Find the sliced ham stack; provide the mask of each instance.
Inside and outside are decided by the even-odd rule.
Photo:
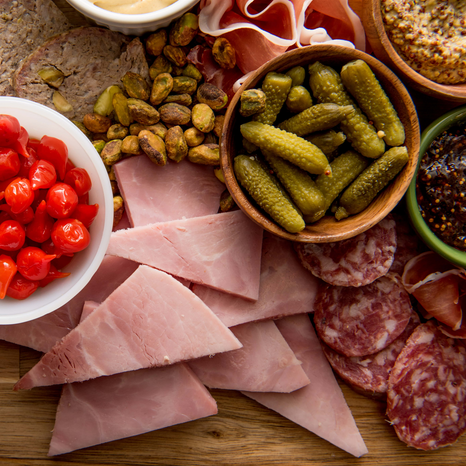
[[[165,273],[146,266],[140,266],[131,276],[110,295],[107,299],[50,351],[15,385],[15,390],[32,388],[38,386],[75,382],[142,368],[164,366],[177,362],[240,348],[241,344],[202,301],[174,278]]]
[[[123,230],[112,233],[107,253],[148,265],[185,279],[252,300],[257,300],[259,295],[260,263],[263,230],[238,210],[230,212],[182,220],[151,224],[146,226]]]

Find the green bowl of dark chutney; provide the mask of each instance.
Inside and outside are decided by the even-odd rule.
[[[447,112],[432,123],[422,132],[421,136],[420,153],[417,168],[406,194],[406,200],[408,212],[413,226],[416,232],[425,244],[432,250],[449,261],[460,267],[466,268],[466,253],[445,243],[437,236],[431,230],[421,215],[417,201],[416,190],[417,175],[422,158],[432,141],[447,129],[456,124],[464,122],[466,125],[466,104]]]

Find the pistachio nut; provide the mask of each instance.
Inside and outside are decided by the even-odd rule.
[[[198,87],[197,92],[197,98],[200,103],[204,103],[210,106],[214,110],[219,110],[223,108],[228,102],[228,97],[226,93],[215,85],[208,83],[203,83]]]
[[[236,205],[234,200],[233,199],[233,198],[228,190],[226,190],[222,192],[220,199],[220,211],[223,212],[228,212],[234,209]]]
[[[205,133],[207,133],[213,130],[215,123],[215,115],[212,109],[206,104],[201,103],[193,106],[191,119],[194,126],[199,130]]]
[[[52,101],[57,111],[61,113],[67,113],[73,111],[73,107],[59,91],[54,91],[52,97]]]
[[[114,214],[113,224],[113,228],[115,228],[118,224],[120,222],[125,210],[123,198],[120,196],[114,196],[113,200]]]
[[[217,179],[224,184],[225,184],[225,180],[223,171],[221,167],[220,166],[214,168],[214,173]]]
[[[151,79],[154,80],[159,74],[164,73],[171,73],[173,66],[169,60],[163,55],[158,55],[152,64],[149,69],[149,74]]]
[[[112,120],[110,118],[94,113],[89,113],[83,116],[83,123],[86,128],[93,133],[106,133],[112,124]]]
[[[192,97],[188,94],[169,94],[163,102],[164,104],[167,103],[176,103],[189,107],[192,103]]]
[[[163,54],[172,64],[180,67],[184,67],[186,65],[187,61],[186,53],[184,51],[181,47],[177,47],[170,45],[166,45],[163,50]]]
[[[201,131],[194,127],[193,127],[186,129],[184,133],[185,139],[189,147],[194,147],[199,145],[203,142],[205,138],[205,134]]]
[[[127,97],[121,92],[113,94],[112,103],[113,109],[116,117],[120,123],[124,126],[129,126],[132,120],[129,108],[128,101]]]
[[[147,130],[143,130],[138,134],[139,143],[141,148],[149,158],[153,162],[158,165],[162,166],[166,165],[167,161],[167,157],[165,145],[163,139],[158,136]]]
[[[159,109],[160,114],[160,118],[165,124],[176,125],[184,125],[188,124],[191,120],[191,111],[188,107],[174,103],[163,104]]]
[[[244,117],[248,117],[265,111],[266,103],[266,94],[260,89],[249,89],[242,92],[240,98],[240,106],[239,113]]]
[[[139,155],[143,153],[142,149],[140,147],[138,136],[134,135],[128,135],[123,139],[122,143],[121,150],[124,154]]]
[[[118,139],[116,140],[112,140],[106,143],[100,155],[102,160],[107,167],[111,166],[122,158],[122,153],[121,148],[122,144],[122,140]]]
[[[187,76],[177,76],[173,78],[173,87],[172,92],[178,94],[187,94],[191,95],[196,92],[197,87],[198,83],[195,79]]]
[[[148,36],[145,43],[146,52],[151,55],[156,56],[160,55],[162,53],[163,49],[167,43],[168,39],[168,35],[166,29],[161,28],[156,31]]]
[[[188,152],[188,160],[194,163],[205,165],[211,165],[216,166],[220,164],[219,148],[218,144],[202,144],[195,147],[190,148]]]
[[[196,36],[198,32],[199,25],[198,16],[190,12],[187,12],[180,17],[172,26],[170,30],[169,37],[169,41],[172,46],[185,46],[189,44]]]
[[[99,154],[100,155],[106,143],[106,141],[101,139],[97,140],[94,140],[92,143],[94,147]]]
[[[221,67],[227,69],[233,69],[236,65],[236,53],[230,42],[225,38],[221,37],[217,37],[213,45],[212,49],[212,53],[215,60]]]
[[[38,73],[41,79],[47,84],[57,89],[58,89],[63,82],[65,77],[64,73],[59,70],[54,66],[50,66],[40,69]]]
[[[183,129],[178,125],[172,127],[168,129],[165,139],[165,143],[167,154],[169,158],[177,163],[181,161],[187,156],[188,152],[188,146],[185,139]]]
[[[128,128],[120,124],[114,124],[112,125],[111,125],[107,132],[107,137],[109,140],[116,139],[123,139],[127,136],[129,131]]]
[[[142,100],[134,98],[129,98],[127,101],[130,115],[133,120],[143,125],[152,125],[157,123],[160,119],[160,114],[154,107]]]
[[[130,97],[146,101],[149,99],[150,93],[150,89],[148,84],[144,77],[139,74],[129,71],[121,78],[122,82],[129,97]]]
[[[203,79],[203,75],[202,74],[196,67],[196,66],[191,63],[188,63],[184,69],[182,71],[182,75],[185,76],[190,77],[194,79],[198,82],[199,82]]]
[[[153,105],[158,105],[162,103],[170,93],[173,87],[173,77],[168,73],[161,73],[154,80],[150,96],[150,103]]]
[[[225,115],[216,115],[215,120],[214,128],[213,129],[213,133],[219,138],[220,138],[223,131],[223,127],[225,119]]]

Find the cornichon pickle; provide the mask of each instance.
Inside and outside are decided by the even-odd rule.
[[[312,133],[304,138],[321,149],[327,157],[333,154],[336,149],[346,141],[346,137],[344,133],[340,131],[338,133],[332,129],[327,131],[321,132]]]
[[[286,75],[274,72],[269,72],[265,77],[262,84],[262,90],[266,96],[266,106],[264,112],[253,116],[253,120],[265,124],[272,125],[275,121],[286,100],[289,91],[291,87],[292,81],[291,77]]]
[[[368,64],[362,60],[358,59],[350,62],[344,65],[341,71],[341,79],[343,83],[355,99],[361,109],[374,124],[375,128],[384,133],[383,139],[389,146],[399,146],[405,142],[405,134],[404,127],[399,118],[397,113],[388,97],[374,74]]]
[[[274,154],[283,158],[289,161],[312,174],[318,174],[325,173],[328,177],[332,173],[327,158],[321,150],[311,143],[298,136],[275,127],[257,122],[253,121],[242,124],[240,130],[244,138],[257,146],[262,150],[269,150]]]
[[[341,122],[347,116],[354,112],[353,106],[349,105],[342,106],[332,103],[321,103],[315,105],[288,119],[279,124],[278,127],[288,132],[293,133],[299,136],[303,136],[313,132],[325,130],[332,128]]]
[[[284,195],[270,175],[257,160],[255,157],[240,155],[234,158],[234,168],[235,174],[239,182],[246,190],[261,208],[271,216],[274,221],[275,221],[290,233],[296,233],[302,231],[305,227],[304,220],[293,205]]]
[[[345,191],[341,197],[335,216],[337,220],[341,219],[360,212],[366,208],[380,191],[397,175],[408,161],[409,157],[407,149],[404,145],[398,147],[394,147],[385,152],[380,158],[372,162],[370,166],[365,169]]]
[[[314,181],[308,173],[280,157],[274,155],[269,151],[263,150],[262,154],[296,205],[304,215],[315,215],[322,211],[325,207],[325,200],[323,195],[318,189]]]
[[[341,80],[340,76],[334,69],[319,62],[316,62],[308,67],[310,72],[309,84],[315,98],[321,103],[330,102],[340,105],[353,105],[355,111],[341,121],[340,126],[353,148],[365,157],[376,158],[380,157],[385,151],[385,144],[383,139],[379,138],[373,125],[369,123],[367,118],[362,112],[345,89]]]
[[[284,73],[292,78],[292,86],[301,86],[304,82],[305,78],[305,74],[306,72],[304,67],[300,66],[296,66]]]
[[[298,113],[303,111],[311,107],[313,103],[312,98],[308,90],[303,86],[292,86],[289,92],[285,102],[286,107],[293,113]]]
[[[368,160],[356,152],[351,150],[346,152],[338,157],[330,164],[332,171],[332,177],[328,177],[324,175],[318,176],[316,180],[316,186],[322,193],[325,199],[324,212],[317,215],[309,216],[305,217],[306,223],[311,223],[316,221],[323,217],[326,211],[337,197],[368,165]]]

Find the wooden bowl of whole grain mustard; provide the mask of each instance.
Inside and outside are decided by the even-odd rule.
[[[265,64],[249,76],[234,96],[227,111],[220,144],[221,163],[227,187],[237,205],[255,222],[271,233],[289,240],[316,243],[338,241],[353,237],[369,229],[389,214],[401,199],[407,190],[415,171],[418,159],[420,140],[420,132],[416,110],[409,94],[400,80],[385,65],[375,58],[361,51],[347,47],[332,45],[314,45],[287,52]],[[254,199],[242,183],[246,183],[249,175],[245,175],[251,160],[253,164],[264,162],[263,157],[267,152],[266,147],[254,152],[253,147],[243,142],[243,133],[250,137],[245,129],[254,127],[254,131],[266,128],[250,121],[253,117],[240,115],[241,97],[246,90],[261,88],[264,84],[264,77],[271,72],[278,73],[280,78],[291,69],[304,68],[305,74],[302,86],[312,94],[309,65],[332,68],[339,76],[342,66],[359,59],[369,66],[386,95],[392,103],[404,131],[404,141],[402,145],[407,154],[405,164],[397,174],[362,211],[336,221],[334,213],[339,201],[335,195],[332,205],[325,209],[326,214],[317,218],[306,214],[306,226],[296,233],[287,225],[283,226],[259,206],[258,201]],[[334,156],[349,152],[356,153],[347,139],[337,150],[327,157],[331,161]],[[280,125],[291,115],[285,105],[273,125]],[[312,178],[312,183],[317,183],[320,178],[325,184],[328,180],[326,175],[305,173]],[[366,162],[364,167],[370,167],[376,159],[355,154]],[[340,124],[331,128],[338,134],[342,133]],[[281,200],[277,203],[274,198],[270,204],[281,207]],[[341,174],[332,161],[333,173]],[[276,153],[275,141],[272,137],[272,152]],[[265,166],[265,170],[275,174],[271,166]],[[272,133],[274,138],[276,130],[268,128],[267,131]],[[363,95],[372,91],[363,87]],[[384,154],[391,147],[385,143]],[[385,134],[378,131],[377,134],[381,139]],[[320,102],[313,96],[314,105]],[[313,117],[305,121],[317,121]],[[263,188],[259,182],[259,191]],[[285,139],[285,153],[287,144]],[[333,180],[339,179],[336,175]]]
[[[455,9],[452,2],[441,0],[421,8],[427,2],[407,2],[400,0],[368,0],[363,9],[362,20],[367,37],[376,57],[388,66],[408,85],[418,91],[433,97],[454,102],[466,102],[466,57],[465,38],[466,33],[465,10]]]

